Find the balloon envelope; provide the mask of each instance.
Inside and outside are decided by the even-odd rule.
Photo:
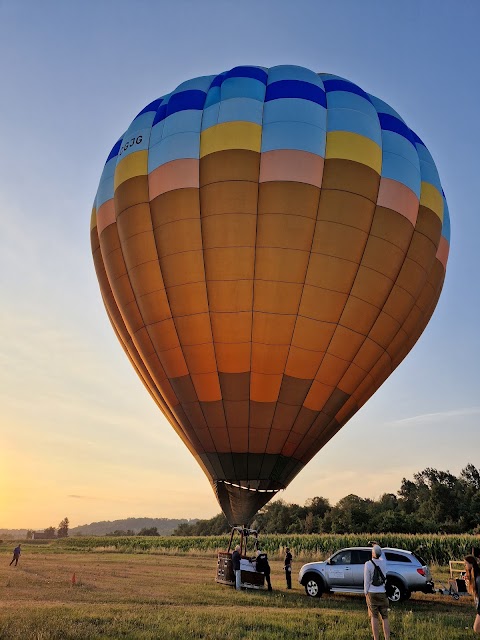
[[[370,397],[408,353],[431,318],[443,285],[449,245],[449,215],[436,167],[425,145],[390,106],[343,78],[286,65],[268,69],[250,66],[238,67],[218,75],[192,79],[143,108],[114,146],[105,165],[92,212],[91,238],[94,261],[105,306],[116,334],[146,388],[206,473],[230,524],[245,524],[278,490],[283,489]]]

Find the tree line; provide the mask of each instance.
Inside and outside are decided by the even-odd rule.
[[[356,533],[467,533],[480,534],[480,469],[469,463],[457,477],[447,471],[428,468],[413,475],[413,480],[402,479],[401,487],[396,494],[386,493],[376,500],[362,498],[353,494],[346,496],[332,506],[327,498],[320,497],[311,498],[302,506],[278,500],[267,505],[258,512],[251,526],[264,533],[333,533],[337,534]],[[193,524],[181,523],[171,535],[188,536],[219,535],[230,531],[230,526],[222,513],[208,520],[199,520]]]
[[[57,528],[52,526],[47,528],[41,533],[41,537],[45,539],[65,538],[68,537],[69,531],[69,520],[66,516],[59,524]],[[26,534],[26,539],[34,539],[36,531],[29,529]]]

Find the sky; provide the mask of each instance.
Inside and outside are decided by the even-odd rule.
[[[450,256],[444,289],[434,315],[417,345],[382,387],[279,496],[284,500],[302,504],[311,497],[324,496],[334,503],[351,492],[368,499],[399,490],[402,479],[430,466],[457,474],[470,462],[480,467],[479,321],[480,299],[478,276],[480,221],[478,208],[480,128],[477,120],[480,89],[478,78],[480,5],[477,0],[377,0],[340,0],[336,2],[301,0],[210,0],[196,1],[116,0],[54,1],[0,0],[0,528],[43,528],[56,525],[67,515],[72,526],[127,517],[211,517],[220,511],[206,477],[152,401],[117,342],[102,303],[91,256],[89,230],[91,208],[104,163],[112,146],[143,106],[192,77],[219,73],[235,66],[293,64],[342,76],[389,103],[424,141],[435,160],[449,206],[452,230]]]

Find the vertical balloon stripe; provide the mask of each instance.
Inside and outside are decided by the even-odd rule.
[[[161,223],[156,234],[159,250],[163,255],[162,263],[173,279],[170,294],[177,329],[188,365],[190,384],[198,401],[187,403],[194,422],[211,438],[207,451],[229,451],[230,447],[221,398],[220,384],[213,342],[212,329],[208,311],[208,295],[205,274],[205,265],[199,184],[200,162],[195,159],[196,167],[191,169],[197,173],[196,182],[185,185],[191,195],[191,204],[188,209],[185,205],[185,189],[181,188],[169,194],[165,211],[167,218],[158,218]],[[195,134],[195,157],[200,158],[200,137],[205,99],[213,77],[201,88],[204,92],[201,116],[194,124]],[[178,186],[182,187],[181,180],[185,174],[184,167],[178,166]],[[228,472],[219,461],[218,471],[224,475]],[[187,288],[193,289],[187,298]],[[179,276],[179,284],[174,284]]]
[[[445,240],[448,245],[450,242],[450,218],[448,206],[447,202],[444,194],[443,196],[444,208],[444,212],[442,228],[442,236]]]
[[[125,323],[128,333],[136,349],[142,354],[145,364],[157,387],[161,389],[166,381],[166,376],[163,367],[150,351],[146,354],[142,349],[145,345],[141,332],[142,326],[141,315],[135,302],[133,293],[128,277],[126,266],[121,253],[120,243],[115,223],[100,235],[100,246],[102,253],[102,259],[115,302],[118,309],[123,309],[122,318]],[[108,248],[113,245],[117,248],[112,252],[108,252]]]
[[[357,207],[347,208],[344,203],[355,196],[350,193],[329,192],[329,183],[324,181],[317,220],[317,240],[313,248],[319,253],[316,262],[335,261],[341,268],[342,279],[330,282],[315,280],[320,274],[324,279],[325,270],[314,264],[310,278],[313,286],[329,287],[333,293],[343,293],[345,299],[338,297],[336,301],[337,307],[331,307],[332,317],[326,319],[335,324],[340,322],[331,335],[314,376],[314,380],[305,399],[305,406],[314,411],[323,411],[315,417],[314,413],[304,438],[293,454],[303,459],[311,444],[321,438],[326,442],[331,418],[348,397],[337,388],[350,365],[351,360],[362,344],[365,328],[358,325],[358,317],[369,317],[375,300],[365,298],[366,293],[372,285],[371,278],[376,277],[374,285],[380,285],[380,294],[386,283],[368,267],[362,266],[368,246],[367,234],[372,223],[374,207],[365,200],[360,209],[364,211],[364,217],[352,222],[359,228],[352,227],[348,212],[353,212]],[[330,108],[329,97],[336,94],[338,90],[351,89],[339,81],[329,81],[325,84],[327,92],[327,129],[333,132],[327,136],[326,162],[337,161],[336,173],[340,170],[339,158],[345,158],[342,162],[355,159],[380,172],[378,161],[364,160],[369,151],[361,152],[356,156],[350,151],[344,154],[339,146],[342,135],[368,133],[374,144],[382,143],[379,122],[369,115],[353,121],[350,115],[343,115],[343,109],[332,109],[333,119],[329,120]],[[349,242],[342,232],[346,221],[349,225],[347,232],[351,235],[349,245],[356,250],[350,251],[338,241]],[[372,198],[378,196],[378,185],[376,191],[372,190],[369,194]],[[371,123],[371,129],[366,129],[363,123]],[[334,301],[330,292],[329,298]],[[342,131],[342,123],[346,132]]]
[[[228,431],[228,440],[231,450],[240,453],[249,451],[249,395],[248,391],[250,363],[251,306],[253,275],[253,249],[255,242],[259,139],[264,88],[257,80],[249,81],[240,80],[242,71],[237,70],[234,75],[223,79],[213,107],[204,113],[200,172],[205,176],[201,182],[207,182],[201,189],[201,216],[210,316],[222,396],[222,405]],[[237,457],[232,463],[236,481],[241,482],[248,479],[248,460],[245,469]],[[240,174],[228,176],[228,167],[236,165],[240,170]],[[216,168],[225,163],[226,176]],[[214,86],[209,92],[210,100],[215,90]],[[216,176],[209,181],[207,175]]]
[[[92,250],[96,272],[102,288],[104,302],[109,318],[117,336],[127,355],[147,388],[157,404],[165,414],[172,425],[185,443],[192,451],[202,447],[193,428],[187,420],[180,422],[176,418],[174,414],[178,405],[178,400],[170,386],[162,384],[163,392],[169,391],[165,397],[159,392],[158,381],[154,381],[145,367],[143,360],[136,348],[124,323],[110,287],[102,256],[96,227],[93,224],[91,233]]]
[[[419,307],[415,307],[417,316],[415,323],[415,329],[406,342],[402,343],[398,342],[396,350],[392,355],[392,371],[396,368],[415,344],[428,323],[437,303],[443,284],[443,274],[439,277],[435,277],[432,272],[430,278],[430,282],[426,284],[422,297],[426,300],[424,311],[421,311]],[[389,375],[389,371],[384,369],[375,382],[363,395],[359,400],[360,406],[364,404],[386,379]],[[443,271],[442,267],[439,268]]]
[[[186,374],[187,370],[184,356],[180,347],[173,323],[162,275],[160,270],[149,209],[139,216],[141,203],[149,201],[148,183],[144,182],[138,183],[135,170],[125,175],[130,184],[137,179],[138,186],[134,189],[129,188],[130,198],[124,198],[120,191],[125,180],[118,180],[119,200],[118,204],[120,211],[124,206],[124,211],[119,214],[118,221],[123,241],[122,247],[128,262],[130,278],[138,300],[140,314],[148,325],[136,332],[135,338],[142,341],[142,351],[151,367],[158,366],[167,371],[170,381]],[[202,443],[202,447],[211,445],[209,434],[198,429],[197,433]],[[189,414],[185,412],[185,406],[182,407],[185,424],[190,424]],[[122,161],[124,165],[129,162],[129,157]],[[169,322],[170,331],[164,330]]]
[[[410,345],[410,350],[413,346],[423,331],[429,321],[438,300],[443,284],[445,274],[443,266],[437,259],[433,267],[429,272],[428,277],[416,298],[415,303],[405,321],[402,327],[402,334],[397,334],[395,342],[392,342],[391,357],[394,366],[398,366],[399,362],[399,354],[402,354],[406,345]]]
[[[406,330],[410,324],[416,325],[418,321],[418,314],[415,310],[415,301],[429,285],[425,283],[429,271],[428,266],[424,269],[415,259],[418,255],[420,243],[422,254],[425,255],[425,243],[426,239],[421,233],[426,223],[424,209],[421,208],[418,215],[416,228],[413,233],[403,265],[390,295],[370,334],[373,339],[381,341],[388,353],[379,352],[370,369],[370,375],[357,388],[353,393],[357,399],[359,407],[377,389],[394,369],[393,360],[400,347],[396,345],[403,345],[408,337]],[[398,315],[398,304],[403,305],[403,316]],[[361,363],[360,353],[354,362]],[[386,335],[390,335],[388,342],[384,342]],[[388,317],[390,324],[384,322]],[[385,328],[389,333],[385,335]],[[398,234],[395,239],[398,243]]]
[[[380,273],[383,271],[386,278],[385,283],[385,292],[394,291],[394,287],[388,287],[388,280],[393,284],[400,272],[399,268],[405,269],[405,264],[401,247],[393,245],[388,242],[389,238],[381,238],[382,222],[387,214],[390,218],[394,212],[387,213],[389,202],[402,202],[396,195],[400,188],[395,186],[398,182],[393,181],[385,182],[386,178],[382,178],[377,204],[376,217],[378,216],[378,225],[374,220],[371,233],[376,235],[368,241],[370,250],[366,249],[365,257],[368,268]],[[352,361],[352,366],[359,366],[361,371],[370,371],[379,366],[391,371],[390,359],[382,349],[377,347],[375,341],[368,337]],[[371,390],[375,383],[370,374],[362,380],[361,374],[356,383],[350,367],[351,374],[339,383],[357,397],[360,389],[366,388]],[[416,221],[415,200],[408,201],[408,191],[406,191],[401,206],[394,206],[395,210],[403,215],[413,223]],[[380,312],[372,326],[377,332],[381,325],[383,312]],[[385,132],[386,144],[391,150],[394,139],[389,131]],[[408,226],[403,225],[406,233],[405,237],[406,244],[412,236],[412,231],[408,231]],[[388,247],[386,254],[380,253],[382,246]],[[403,144],[399,138],[396,142],[400,144],[400,148],[404,149]],[[379,300],[380,309],[383,308],[384,301]],[[385,270],[388,264],[387,257],[390,263],[389,270]],[[381,291],[381,287],[376,286],[377,293]],[[379,258],[381,263],[374,264]],[[382,169],[382,175],[385,175],[385,169]],[[398,235],[395,240],[398,246]],[[396,263],[395,267],[395,255],[397,255]],[[379,230],[381,237],[377,236]],[[413,160],[412,165],[417,164]],[[384,342],[384,347],[388,346]],[[395,324],[393,328],[395,333]]]
[[[425,302],[423,310],[419,308],[421,316],[409,337],[409,341],[400,348],[398,350],[394,357],[393,362],[394,367],[398,366],[417,341],[423,332],[431,317],[435,308],[442,290],[444,281],[444,269],[439,264],[439,268],[432,272],[429,279],[431,286],[426,291]]]
[[[204,324],[207,307],[200,223],[199,198],[197,188],[199,178],[185,181],[185,155],[199,158],[199,135],[201,119],[197,119],[194,109],[202,109],[206,94],[198,89],[181,91],[173,92],[166,103],[165,121],[160,140],[156,148],[165,148],[160,160],[148,163],[152,172],[150,182],[152,221],[159,265],[165,285],[165,293],[172,316],[167,327],[164,322],[151,329],[160,337],[167,335],[173,339],[169,352],[173,361],[185,363],[185,369],[172,375],[171,382],[181,395],[183,409],[196,426],[206,450],[217,451],[218,445],[204,405],[219,400],[218,376],[214,364],[212,339],[209,326]],[[189,134],[192,146],[192,154],[182,148],[182,125],[192,130]],[[192,159],[192,170],[198,172],[198,160]],[[186,189],[189,193],[187,208]]]
[[[98,210],[107,200],[113,200],[114,194],[114,184],[113,180],[116,166],[116,157],[113,157],[105,164],[96,197],[96,206]]]
[[[385,323],[385,305],[395,292],[400,275],[405,268],[405,256],[413,235],[413,225],[417,216],[413,211],[414,202],[412,202],[412,213],[403,221],[398,212],[386,206],[393,197],[386,198],[381,183],[369,239],[362,260],[362,265],[351,293],[357,298],[373,305],[371,319],[362,332],[367,335],[355,353],[350,354],[351,363],[339,385],[356,399],[356,405],[360,406],[359,397],[364,391],[372,388],[375,384],[376,368],[380,367],[386,370],[392,371],[390,358],[385,350],[388,344],[384,330],[396,332],[399,323]],[[390,237],[384,233],[394,222],[397,231],[394,236]],[[349,413],[339,412],[340,423],[351,417]],[[378,335],[382,337],[377,344]],[[376,297],[371,297],[374,291]],[[387,220],[391,221],[387,227]]]

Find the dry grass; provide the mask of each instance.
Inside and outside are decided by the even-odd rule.
[[[85,640],[96,639],[183,640],[190,638],[210,640],[292,640],[296,639],[366,640],[370,638],[364,598],[355,596],[328,596],[315,600],[306,597],[294,574],[292,591],[286,591],[281,561],[272,562],[274,592],[237,592],[214,582],[216,561],[204,555],[166,556],[148,554],[80,553],[30,554],[24,553],[17,568],[8,566],[10,555],[4,555],[0,568],[0,640]],[[473,636],[470,630],[474,615],[473,604],[468,597],[457,602],[448,597],[415,595],[409,602],[396,606],[390,613],[394,639],[413,640],[454,640]],[[72,574],[77,582],[72,586]]]

